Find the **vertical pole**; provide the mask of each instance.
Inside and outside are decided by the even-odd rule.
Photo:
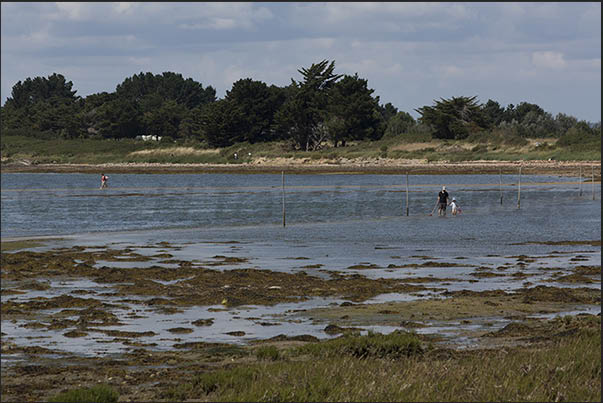
[[[581,198],[582,194],[582,168],[580,165],[579,182],[579,195]]]
[[[503,202],[502,183],[502,168],[499,168],[499,180],[500,198],[500,203],[502,206]]]
[[[409,196],[408,179],[408,171],[406,174],[406,216],[409,216]]]
[[[592,184],[592,199],[595,200],[595,196],[594,175],[594,165],[591,166]]]
[[[520,164],[519,171],[519,176],[518,189],[518,193],[517,208],[520,209],[520,203],[521,185],[521,170],[522,168]]]
[[[286,210],[285,209],[285,188],[284,175],[284,171],[282,171],[282,218],[283,226],[284,228],[286,224],[285,217],[286,217],[285,214]]]

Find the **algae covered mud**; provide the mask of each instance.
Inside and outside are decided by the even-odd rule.
[[[95,384],[100,381],[118,388],[122,399],[151,400],[200,397],[169,392],[180,376],[250,361],[249,352],[265,344],[281,349],[304,344],[319,344],[350,334],[408,332],[433,345],[465,351],[496,347],[531,345],[580,326],[600,326],[601,258],[600,227],[601,219],[600,184],[578,183],[576,178],[529,175],[521,177],[521,205],[518,209],[518,178],[514,175],[412,175],[408,188],[409,212],[407,216],[405,175],[286,175],[285,184],[286,227],[282,225],[283,195],[281,175],[190,174],[186,175],[110,174],[108,189],[99,190],[100,174],[2,173],[2,401],[45,400],[70,386]],[[442,184],[463,209],[459,216],[429,217]]]

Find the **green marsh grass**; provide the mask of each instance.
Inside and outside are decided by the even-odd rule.
[[[403,332],[394,332],[388,335],[374,333],[370,333],[366,336],[352,335],[346,335],[320,343],[310,344],[302,347],[298,350],[301,355],[305,353],[320,357],[330,357],[344,355],[348,355],[359,358],[375,357],[380,358],[398,358],[416,355],[423,353],[423,348],[419,339],[415,334]]]
[[[412,335],[394,335],[390,341],[387,336],[371,335],[362,340],[362,336],[345,337],[295,348],[289,358],[277,361],[260,361],[196,376],[191,382],[178,385],[170,389],[163,398],[174,400],[197,399],[204,401],[265,401],[269,402],[298,401],[468,401],[601,401],[601,349],[600,319],[598,328],[577,331],[573,334],[542,346],[470,351],[456,351],[427,349],[410,354],[407,348],[415,343]]]
[[[274,346],[262,346],[256,350],[256,356],[258,360],[270,360],[275,361],[279,359],[279,353],[278,349]]]
[[[107,385],[97,385],[89,388],[79,388],[60,393],[50,399],[49,402],[72,403],[113,403],[118,401],[119,395],[114,389]]]

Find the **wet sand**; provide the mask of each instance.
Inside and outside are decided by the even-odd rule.
[[[332,162],[292,159],[277,159],[275,160],[262,160],[255,163],[225,164],[175,164],[141,163],[73,164],[39,164],[35,165],[13,164],[3,164],[1,168],[2,173],[21,172],[88,173],[229,173],[279,173],[283,172],[291,174],[403,174],[496,174],[502,171],[503,174],[516,173],[521,165],[523,174],[551,174],[565,176],[578,176],[581,167],[584,180],[591,179],[591,170],[594,166],[595,181],[600,182],[601,172],[601,161],[578,162],[544,161],[474,161],[458,163],[446,162],[428,162],[421,160],[402,160],[380,159]]]

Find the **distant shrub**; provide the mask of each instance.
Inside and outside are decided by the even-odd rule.
[[[487,152],[488,148],[486,145],[482,144],[479,144],[477,145],[470,150],[473,152]]]
[[[417,143],[430,142],[433,138],[432,134],[432,130],[429,126],[422,124],[418,124],[413,126],[406,132],[400,134],[398,138],[408,143]]]
[[[507,136],[503,138],[502,143],[506,145],[513,146],[523,146],[528,144],[530,142],[524,138],[517,135],[510,135],[512,136]]]
[[[588,150],[594,148],[601,148],[601,137],[600,132],[597,134],[592,134],[578,128],[573,127],[560,137],[556,144],[557,146],[569,148],[573,150]]]
[[[398,136],[403,133],[408,132],[412,127],[416,125],[416,121],[411,115],[406,112],[400,111],[390,119],[385,130],[384,135],[385,138],[393,137]]]
[[[21,128],[17,129],[2,129],[2,136],[22,136],[35,138],[45,140],[49,140],[58,138],[58,136],[48,131],[42,131],[34,129],[28,128]]]
[[[469,135],[466,140],[467,142],[472,143],[476,143],[480,144],[487,143],[494,143],[498,144],[499,136],[498,136],[491,132],[482,131],[478,131]]]
[[[109,386],[107,385],[96,385],[89,388],[80,388],[67,391],[59,394],[50,399],[49,402],[74,403],[110,403],[117,402],[119,397],[118,393]]]
[[[554,144],[544,142],[536,145],[534,148],[535,151],[550,151],[555,149],[556,148]]]
[[[350,355],[359,358],[375,357],[380,358],[397,358],[406,357],[423,353],[423,349],[420,341],[416,335],[412,333],[400,332],[394,332],[388,335],[374,333],[370,333],[365,336],[351,335],[347,335],[321,343],[311,344],[306,345],[299,348],[299,353],[308,353],[319,356],[331,356]]]
[[[519,135],[516,129],[512,127],[503,126],[502,128],[497,128],[491,131],[481,131],[473,133],[466,138],[466,141],[472,143],[497,145],[518,146],[523,146],[529,143],[527,139]]]

